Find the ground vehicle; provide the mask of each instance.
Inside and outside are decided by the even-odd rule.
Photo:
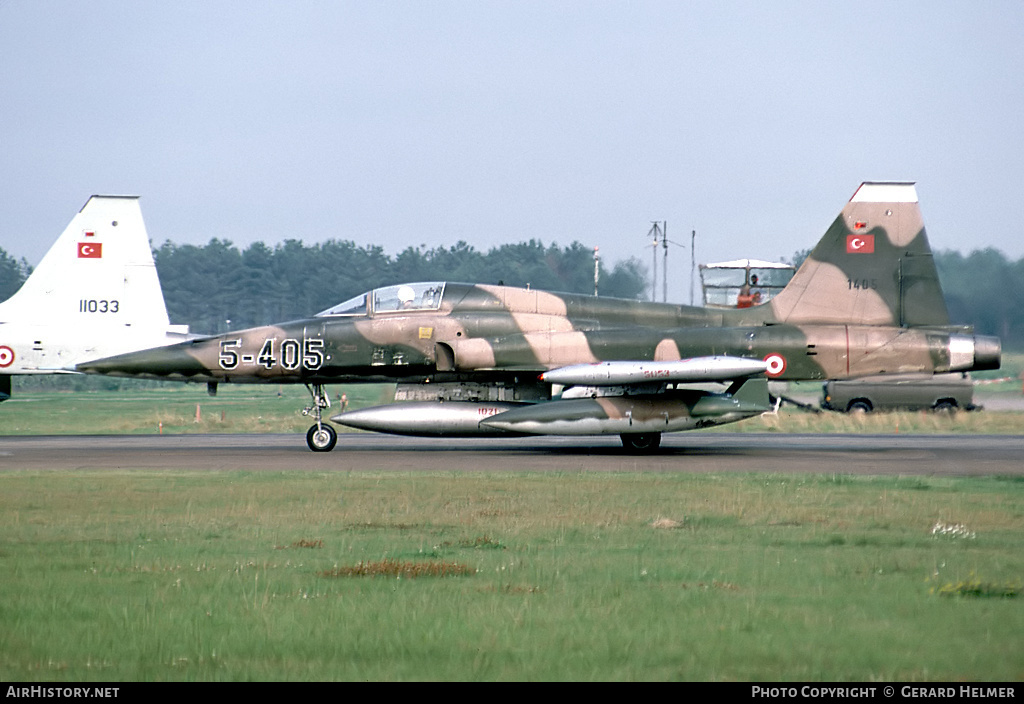
[[[979,408],[973,404],[973,381],[967,372],[956,373],[931,375],[911,374],[872,376],[853,379],[828,381],[823,384],[822,408],[844,412],[865,412],[869,411],[933,409],[937,411],[972,410]]]

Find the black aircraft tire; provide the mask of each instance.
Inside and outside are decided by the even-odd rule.
[[[624,447],[627,451],[644,453],[656,451],[660,445],[661,439],[661,433],[630,433],[621,435],[621,439]]]
[[[314,452],[329,452],[335,447],[337,440],[337,433],[333,427],[323,423],[319,426],[315,425],[310,427],[306,437],[308,447]]]

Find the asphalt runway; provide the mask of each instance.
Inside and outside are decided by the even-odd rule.
[[[1024,475],[1024,436],[908,435],[801,435],[692,432],[664,435],[662,448],[653,455],[629,455],[622,449],[617,437],[586,438],[536,437],[505,439],[427,439],[368,434],[341,434],[337,447],[332,453],[313,453],[306,448],[304,435],[69,436],[0,436],[0,472],[26,470],[151,470],[325,472],[453,471],[588,472],[818,473],[951,476]]]

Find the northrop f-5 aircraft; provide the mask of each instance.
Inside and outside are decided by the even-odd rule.
[[[329,420],[350,427],[400,434],[442,436],[535,435],[620,435],[625,448],[644,452],[658,447],[662,433],[734,422],[770,410],[767,380],[817,380],[902,372],[942,372],[999,368],[1001,351],[999,338],[974,335],[970,329],[951,327],[912,183],[863,183],[785,289],[766,304],[744,309],[709,309],[489,285],[436,282],[403,284],[376,289],[305,319],[219,335],[78,365],[81,372],[217,383],[305,383],[311,392],[314,423],[306,437],[312,451],[329,451],[336,445],[336,431],[322,418],[329,402],[323,386],[328,383],[397,382],[396,404],[341,413]]]
[[[71,373],[75,363],[188,340],[188,326],[170,324],[137,196],[93,196],[88,200],[24,284],[12,297],[0,304],[0,402],[11,395],[11,375]]]

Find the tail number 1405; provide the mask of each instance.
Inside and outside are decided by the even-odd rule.
[[[301,367],[308,370],[319,370],[324,363],[323,338],[305,338],[301,341],[291,338],[278,341],[272,338],[265,340],[257,354],[240,354],[239,349],[242,344],[242,339],[224,340],[220,341],[220,353],[218,359],[220,367],[225,370],[235,370],[241,363],[247,365],[258,365],[270,370],[278,366],[287,371],[294,371]]]

